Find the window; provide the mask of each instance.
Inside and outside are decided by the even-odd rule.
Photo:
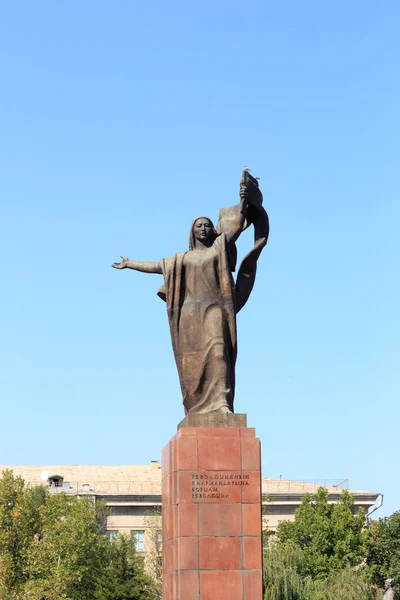
[[[106,533],[106,535],[110,542],[115,542],[118,536],[118,531],[114,530],[107,530]]]
[[[135,540],[136,544],[136,549],[139,553],[144,551],[144,530],[133,530],[131,533],[133,539]]]
[[[48,476],[48,482],[50,487],[52,488],[63,487],[63,480],[64,480],[63,476],[55,474]]]

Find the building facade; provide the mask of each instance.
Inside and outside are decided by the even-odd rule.
[[[52,494],[63,492],[67,494],[81,497],[90,495],[97,500],[104,500],[111,509],[111,513],[107,520],[107,534],[111,538],[118,533],[128,534],[135,538],[138,551],[145,551],[150,542],[150,537],[158,536],[161,528],[161,467],[156,460],[147,466],[124,465],[114,466],[99,466],[95,465],[83,466],[68,465],[28,466],[14,465],[0,466],[0,473],[7,469],[13,471],[14,475],[22,477],[29,486],[46,485]],[[337,502],[343,489],[348,489],[348,480],[293,481],[267,478],[263,478],[262,485],[264,508],[264,527],[273,534],[281,520],[294,520],[294,513],[306,493],[314,494],[321,485],[327,489],[330,503]],[[381,505],[381,494],[350,489],[357,513],[362,507],[367,515]]]

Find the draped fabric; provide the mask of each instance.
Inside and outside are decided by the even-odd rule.
[[[237,353],[235,291],[229,260],[229,250],[225,233],[218,235],[210,248],[179,253],[169,258],[161,260],[164,283],[163,289],[160,295],[166,301],[172,341],[182,392],[185,412],[201,413],[217,411],[222,412],[233,412],[233,405],[235,382],[235,365]]]

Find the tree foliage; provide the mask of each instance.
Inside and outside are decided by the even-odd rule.
[[[98,584],[96,592],[94,596],[95,600],[156,600],[153,590],[153,584],[149,577],[145,576],[143,565],[143,560],[136,551],[136,545],[134,540],[130,537],[126,535],[118,535],[115,541],[107,543],[106,552],[106,567],[98,580]]]
[[[363,571],[347,568],[342,569],[331,574],[323,579],[315,579],[309,575],[305,575],[308,559],[305,550],[295,545],[272,542],[269,548],[265,553],[264,562],[265,600],[372,600],[374,596]]]
[[[304,562],[302,566],[302,574],[322,579],[335,572],[347,567],[355,566],[361,563],[366,556],[368,535],[365,526],[365,516],[362,510],[358,515],[354,515],[354,503],[353,498],[347,490],[343,491],[338,502],[334,504],[328,504],[328,491],[320,487],[314,499],[309,493],[305,496],[301,504],[295,512],[295,520],[291,522],[287,521],[279,523],[277,535],[280,544],[298,546],[303,552]]]
[[[272,542],[264,554],[264,579],[266,591],[265,596],[265,600],[306,600],[306,582],[303,574],[304,570],[304,555],[302,551],[299,547],[289,545],[285,546],[276,542]]]
[[[388,517],[372,522],[369,528],[369,549],[367,561],[371,579],[376,584],[382,587],[386,578],[394,578],[398,585],[399,590],[400,578],[400,510]]]
[[[10,471],[5,471],[0,482],[0,598],[12,598],[20,593],[29,577],[29,554],[34,540],[41,532],[40,511],[46,500],[46,491],[42,488],[31,489],[26,487],[22,478],[13,476]]]
[[[93,590],[100,575],[102,567],[102,546],[105,542],[99,538],[97,524],[94,515],[94,506],[93,499],[87,497],[80,499],[73,497],[69,497],[62,493],[49,497],[40,510],[41,524],[41,536],[36,538],[30,548],[28,565],[30,578],[26,587],[27,591],[27,597],[53,599],[66,597],[70,600],[90,600],[93,596]]]
[[[152,582],[144,573],[142,560],[136,553],[133,541],[121,537],[116,544],[109,542],[103,533],[108,509],[101,503],[95,504],[93,497],[76,498],[60,493],[52,495],[43,487],[31,488],[25,485],[23,480],[7,470],[0,479],[0,600],[156,600],[151,587]]]

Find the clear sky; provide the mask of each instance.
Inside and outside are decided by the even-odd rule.
[[[220,207],[237,203],[241,169],[247,164],[259,179],[271,223],[270,241],[260,260],[255,290],[238,319],[239,350],[235,412],[246,412],[263,444],[263,475],[288,479],[349,478],[351,488],[385,493],[381,516],[400,508],[399,445],[399,180],[400,4],[394,0],[272,1],[94,0],[59,2],[3,2],[0,21],[1,92],[0,97],[0,227],[1,270],[0,379],[1,413],[0,464],[146,464],[159,456],[184,414],[170,341],[165,304],[156,296],[162,277],[110,269],[121,253],[133,259],[157,260],[186,249],[191,219],[200,214],[216,219]],[[240,239],[239,254],[243,256],[253,243],[249,232]]]

